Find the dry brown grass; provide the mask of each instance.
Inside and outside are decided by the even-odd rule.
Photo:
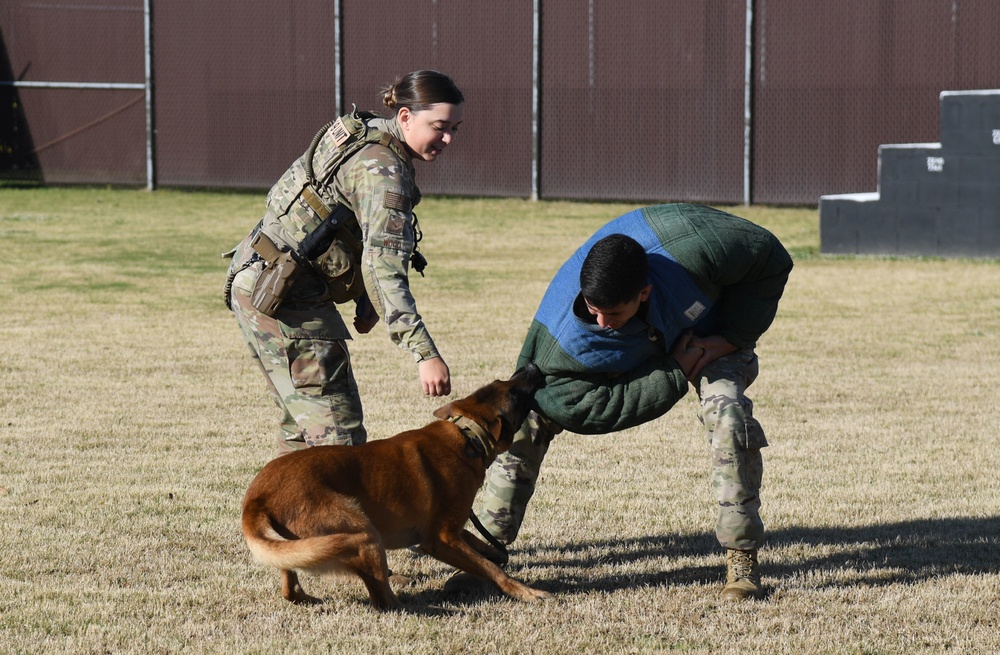
[[[698,430],[690,397],[665,418],[626,432],[602,437],[559,436],[512,560],[514,574],[557,595],[553,602],[531,607],[497,597],[455,599],[441,593],[449,568],[405,551],[390,554],[391,566],[416,577],[400,594],[410,613],[379,616],[368,609],[361,584],[305,578],[309,590],[326,601],[315,608],[292,607],[277,597],[277,574],[252,563],[239,532],[239,503],[247,483],[272,454],[276,415],[219,295],[225,264],[217,255],[240,239],[260,213],[262,195],[0,188],[0,302],[5,314],[0,344],[0,653],[640,653],[967,653],[1000,651],[1000,457],[997,446],[1000,375],[1000,266],[997,262],[819,258],[815,209],[740,208],[733,210],[773,229],[798,258],[777,321],[761,343],[762,374],[751,393],[769,437],[763,502],[770,544],[761,554],[769,600],[735,608],[717,603],[722,557],[713,535],[707,446]],[[509,373],[537,302],[556,267],[593,229],[630,205],[430,199],[419,208],[430,267],[414,284],[419,305],[453,370],[456,395]],[[413,363],[378,333],[355,340],[353,349],[371,434],[376,438],[427,422],[438,402],[420,397]]]

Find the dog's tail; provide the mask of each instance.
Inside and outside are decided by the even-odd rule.
[[[254,558],[263,564],[285,570],[300,570],[318,574],[341,573],[349,573],[351,569],[342,562],[342,558],[357,551],[359,535],[347,533],[330,534],[298,539],[289,539],[279,534],[266,512],[248,508],[243,512],[242,527],[246,542]]]

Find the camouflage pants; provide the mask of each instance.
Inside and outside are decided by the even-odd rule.
[[[553,437],[562,430],[557,425],[532,410],[514,437],[511,448],[498,456],[487,472],[487,482],[483,494],[482,504],[477,516],[484,527],[495,537],[503,543],[510,544],[517,536],[526,511],[527,505],[534,492],[542,461]]]
[[[249,294],[235,286],[232,293],[232,307],[242,334],[252,355],[264,375],[272,398],[282,412],[278,444],[279,455],[313,446],[342,444],[357,445],[367,442],[367,434],[363,425],[362,404],[352,369],[346,342],[342,339],[290,338],[283,334],[280,321],[257,312],[249,302]]]
[[[700,396],[699,419],[704,426],[711,447],[712,459],[711,487],[718,506],[716,536],[722,547],[754,551],[764,543],[764,527],[759,514],[760,503],[759,494],[763,473],[761,450],[767,443],[762,427],[752,416],[753,403],[745,394],[746,389],[756,379],[758,372],[758,359],[753,350],[748,349],[735,352],[712,363],[700,372],[696,384]]]
[[[718,504],[716,535],[722,547],[749,550],[758,548],[763,542],[764,528],[758,512],[760,506],[759,495],[763,469],[760,449],[767,445],[762,428],[752,416],[752,402],[743,393],[757,376],[758,362],[753,350],[742,350],[717,360],[702,371],[696,385],[700,394],[699,419],[705,427],[712,454],[711,488]],[[533,411],[515,436],[511,449],[498,457],[489,470],[481,507],[477,515],[484,527],[499,540],[509,545],[517,536],[550,442],[562,429]]]

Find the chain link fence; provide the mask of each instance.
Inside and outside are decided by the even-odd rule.
[[[0,179],[180,187],[267,188],[304,149],[317,129],[343,110],[380,108],[379,88],[410,69],[435,68],[451,74],[467,96],[466,121],[454,146],[434,165],[417,164],[421,190],[431,194],[651,201],[687,200],[720,203],[816,204],[820,195],[875,190],[878,145],[933,140],[938,136],[938,96],[944,90],[1000,88],[1000,61],[994,45],[1000,22],[1000,4],[994,0],[704,0],[697,2],[650,0],[513,0],[491,3],[464,0],[356,1],[320,0],[272,3],[249,0],[102,0],[6,0],[0,8]]]

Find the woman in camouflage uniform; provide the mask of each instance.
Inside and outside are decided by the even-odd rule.
[[[433,162],[452,142],[463,119],[464,97],[452,80],[440,72],[424,70],[405,74],[383,90],[383,103],[395,114],[390,118],[359,112],[343,116],[321,129],[305,154],[297,159],[268,194],[267,211],[257,227],[234,249],[225,298],[282,414],[279,453],[320,445],[365,443],[366,439],[361,402],[346,342],[351,336],[335,303],[355,301],[354,329],[367,334],[381,318],[392,341],[413,355],[424,394],[441,397],[450,393],[450,372],[417,311],[407,278],[411,265],[419,272],[425,263],[416,246],[421,234],[413,208],[420,200],[411,159]]]

